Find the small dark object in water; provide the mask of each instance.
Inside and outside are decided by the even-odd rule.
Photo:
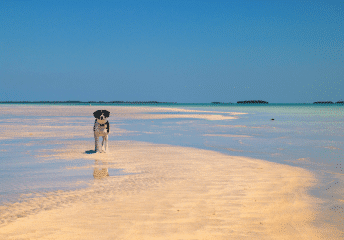
[[[275,120],[273,118],[270,120]]]

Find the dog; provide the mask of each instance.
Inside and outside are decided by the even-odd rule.
[[[107,119],[110,115],[110,112],[106,110],[98,110],[93,113],[93,114],[96,119],[95,120],[93,131],[94,131],[95,145],[95,152],[103,152],[108,152],[108,135],[110,131],[110,125]],[[99,137],[102,136],[103,138],[102,144],[101,151],[99,149]]]

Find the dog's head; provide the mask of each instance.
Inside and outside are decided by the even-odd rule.
[[[96,118],[99,123],[103,124],[107,122],[107,118],[110,116],[110,112],[106,110],[98,110],[93,113],[93,114],[95,118]]]

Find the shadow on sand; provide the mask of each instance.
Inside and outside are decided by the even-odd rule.
[[[84,152],[87,154],[93,154],[97,152],[94,150],[88,150]]]

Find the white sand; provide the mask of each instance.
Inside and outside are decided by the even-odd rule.
[[[316,199],[310,197],[305,190],[316,182],[311,173],[302,169],[264,161],[239,157],[233,157],[211,151],[138,142],[124,142],[111,143],[112,152],[104,154],[85,154],[85,150],[90,149],[92,145],[85,142],[70,142],[76,148],[66,148],[55,151],[44,157],[48,161],[55,158],[72,159],[94,159],[116,168],[121,168],[128,172],[137,174],[122,176],[114,176],[95,181],[94,185],[86,189],[74,191],[54,193],[44,197],[34,199],[29,202],[6,207],[12,210],[7,215],[15,214],[24,216],[0,228],[0,239],[100,239],[152,239],[325,239],[326,228],[319,229],[312,226],[315,216]],[[38,210],[36,214],[30,213],[25,217],[25,210],[44,204],[48,210]]]

